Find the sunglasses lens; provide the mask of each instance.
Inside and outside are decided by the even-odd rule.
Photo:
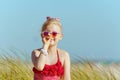
[[[48,36],[50,36],[50,34],[54,37],[56,37],[58,33],[56,32],[48,33],[50,32],[43,32],[43,35],[47,37]]]
[[[44,36],[48,36],[49,32],[44,32]]]
[[[55,37],[56,37],[57,33],[58,32],[52,32],[52,36]]]

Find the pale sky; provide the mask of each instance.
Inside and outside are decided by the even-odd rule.
[[[59,43],[58,47],[67,51],[68,51],[71,57],[76,56],[80,56],[86,58],[95,59],[93,58],[100,59],[111,59],[120,60],[120,0],[0,0],[0,48],[5,49],[7,49],[13,47],[26,51],[30,56],[32,50],[35,49],[40,48],[42,45],[40,34],[40,30],[43,23],[46,19],[46,16],[56,17],[60,18],[63,25],[63,32],[64,36],[63,40]]]

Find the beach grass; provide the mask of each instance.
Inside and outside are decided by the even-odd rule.
[[[13,50],[10,49],[9,53],[5,51],[2,51],[2,56],[0,56],[0,80],[33,80],[32,77],[33,79],[33,74],[31,68],[32,68],[32,64],[27,61],[28,60],[25,61],[26,58],[25,53],[20,51],[18,52],[19,51],[15,49]]]
[[[31,62],[26,59],[26,53],[15,49],[14,50],[10,50],[10,53],[10,54],[9,54],[9,52],[3,51],[4,52],[0,54],[5,54],[0,56],[0,80],[33,80],[33,75],[32,68],[33,66]],[[120,72],[120,68],[119,68],[120,66],[114,66],[98,64],[91,62],[83,60],[84,61],[71,63],[71,76],[72,80],[120,80],[120,76],[119,78],[120,73],[118,72]],[[13,54],[14,55],[10,55],[11,54]],[[23,58],[20,58],[21,57]]]

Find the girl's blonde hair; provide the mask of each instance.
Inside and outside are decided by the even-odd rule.
[[[52,18],[48,17],[45,19],[47,19],[42,26],[41,32],[42,31],[44,31],[48,25],[54,24],[59,26],[62,32],[62,25],[59,18]]]

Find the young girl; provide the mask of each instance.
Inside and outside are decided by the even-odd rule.
[[[62,26],[60,22],[59,18],[53,18],[47,17],[47,20],[45,22],[42,27],[41,34],[43,45],[40,49],[33,50],[32,55],[32,61],[34,66],[33,68],[34,76],[34,80],[71,80],[70,73],[70,59],[69,54],[65,51],[57,48],[58,43],[63,37],[62,30]]]

